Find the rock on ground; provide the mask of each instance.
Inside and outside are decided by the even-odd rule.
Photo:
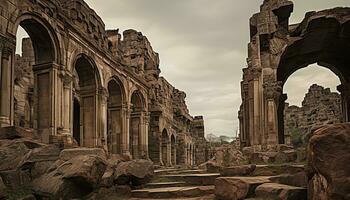
[[[54,199],[60,197],[65,199],[74,198],[80,198],[90,193],[95,189],[102,177],[105,171],[107,165],[105,160],[97,155],[80,155],[66,161],[55,169],[47,173],[36,179],[32,183],[32,189],[36,195],[45,198],[52,198]]]
[[[309,199],[350,199],[350,169],[349,165],[350,157],[350,123],[345,123],[343,124],[329,125],[315,131],[310,138],[308,146],[308,167],[307,171],[309,179],[308,187]]]
[[[128,185],[130,184],[134,186],[137,186],[145,184],[151,180],[153,178],[154,174],[153,162],[152,162],[148,160],[138,159],[140,160],[134,160],[126,162],[120,163],[115,170],[114,181],[116,183],[119,185]]]
[[[292,186],[280,184],[278,183],[264,183],[257,187],[255,191],[256,197],[261,197],[269,199],[290,200],[307,200],[307,192],[306,188]]]
[[[64,161],[70,160],[71,159],[77,156],[86,155],[95,155],[106,160],[107,158],[106,152],[102,149],[98,148],[91,148],[79,147],[81,148],[66,149],[62,150],[59,156],[60,159]]]
[[[245,176],[249,175],[256,169],[256,165],[242,165],[240,166],[236,166],[225,168],[224,168],[220,171],[220,175],[223,176]]]
[[[215,184],[215,194],[218,199],[223,200],[236,200],[243,199],[249,197],[253,194],[256,187],[264,183],[267,183],[272,182],[268,179],[271,177],[221,177],[216,179]]]

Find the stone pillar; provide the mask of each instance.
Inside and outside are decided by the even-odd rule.
[[[268,146],[275,145],[279,143],[278,136],[279,129],[278,122],[278,109],[279,103],[282,93],[282,87],[280,82],[276,82],[271,80],[264,83],[264,94],[265,122],[266,125],[263,144]]]
[[[144,151],[145,159],[149,159],[149,131],[150,117],[148,112],[146,112],[143,120],[144,126]]]
[[[37,64],[33,66],[34,78],[34,85],[35,107],[35,111],[36,126],[38,134],[41,138],[42,142],[49,143],[50,135],[57,135],[57,124],[59,113],[60,106],[57,103],[60,96],[58,92],[59,84],[59,75],[58,71],[59,67],[56,63],[44,63],[42,64]]]
[[[72,106],[73,100],[73,94],[72,90],[73,88],[72,86],[73,78],[70,72],[65,70],[62,70],[60,74],[61,82],[63,83],[62,94],[62,102],[61,111],[60,109],[62,123],[61,125],[62,130],[61,130],[63,134],[70,134],[73,138],[73,123],[70,122],[73,122],[73,104]]]
[[[350,120],[349,116],[350,114],[350,83],[345,83],[338,86],[337,89],[339,91],[341,95],[341,108],[342,118],[342,122],[349,122]]]
[[[108,97],[108,91],[104,88],[100,88],[98,91],[98,99],[96,102],[96,110],[97,112],[95,116],[96,116],[96,120],[97,128],[96,127],[97,133],[96,131],[95,138],[96,138],[95,143],[96,147],[103,148],[107,151],[108,151],[107,142],[107,111],[108,107],[107,103]]]
[[[262,126],[261,128],[262,122],[261,124],[262,108],[261,102],[262,96],[261,85],[262,69],[260,68],[252,67],[248,69],[246,77],[248,81],[247,85],[248,89],[247,91],[248,93],[248,105],[249,135],[250,145],[259,145],[261,144],[262,136]]]
[[[171,138],[168,138],[167,146],[166,150],[167,148],[166,156],[167,154],[167,164],[165,165],[169,166],[172,166],[171,158],[172,160],[171,153]]]
[[[129,138],[130,120],[131,110],[129,109],[127,104],[125,103],[123,103],[122,108],[122,129],[121,144],[122,152],[120,152],[124,155],[130,156],[129,145]]]
[[[0,76],[1,80],[0,85],[0,127],[4,127],[13,125],[13,84],[14,76],[13,72],[14,68],[14,64],[13,60],[14,56],[14,45],[10,45],[9,42],[1,41],[1,57]]]

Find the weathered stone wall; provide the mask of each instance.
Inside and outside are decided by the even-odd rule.
[[[62,79],[63,87],[54,89],[54,98],[58,98],[57,105],[60,111],[66,110],[60,115],[56,112],[55,116],[62,116],[62,121],[54,122],[58,127],[57,132],[67,135],[71,134],[78,144],[85,146],[98,146],[103,147],[113,153],[134,154],[134,156],[150,157],[156,164],[175,165],[178,161],[186,165],[205,162],[206,158],[205,152],[206,142],[204,135],[204,121],[202,116],[193,117],[190,114],[185,101],[186,93],[177,89],[164,78],[160,76],[159,55],[153,49],[146,36],[134,30],[126,30],[121,34],[118,29],[114,30],[105,30],[104,23],[94,11],[82,0],[68,1],[61,0],[64,4],[63,8],[74,30],[72,34],[78,39],[66,39],[68,59],[64,62],[70,64],[69,69],[65,69],[58,75]],[[23,127],[30,128],[36,133],[38,118],[37,108],[43,105],[38,103],[38,99],[35,95],[36,90],[35,73],[33,73],[33,66],[36,62],[30,38],[25,38],[23,42],[23,56],[16,55],[15,70],[15,124]],[[161,141],[168,141],[166,154],[168,163],[162,163]],[[88,39],[87,45],[92,48],[81,48],[79,37]],[[80,113],[80,118],[75,120],[76,116],[70,116],[70,108]],[[167,139],[161,137],[164,129],[167,134]],[[140,149],[141,152],[136,152],[132,149]],[[92,120],[89,124],[84,118]],[[176,149],[180,150],[178,155]],[[76,110],[76,103],[79,108]]]
[[[286,104],[285,113],[285,134],[288,135],[292,134],[294,132],[298,132],[305,135],[310,133],[314,129],[323,125],[330,124],[340,123],[342,118],[341,109],[341,99],[340,94],[335,92],[331,92],[329,88],[325,88],[319,85],[313,84],[309,89],[307,95],[306,93],[301,107],[296,106],[292,105]]]

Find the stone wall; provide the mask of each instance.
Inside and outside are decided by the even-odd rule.
[[[340,123],[342,115],[341,112],[341,99],[340,94],[335,92],[331,92],[329,88],[325,88],[319,85],[313,84],[305,95],[303,102],[301,107],[300,107],[286,103],[285,111],[284,115],[285,115],[284,121],[285,127],[285,134],[288,135],[292,134],[294,132],[298,132],[304,134],[308,134],[314,129],[323,125],[330,124]]]

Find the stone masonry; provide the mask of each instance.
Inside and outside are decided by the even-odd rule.
[[[0,22],[0,47],[1,51],[0,74],[0,127],[17,126],[31,132],[44,143],[60,142],[66,145],[78,145],[84,147],[96,147],[103,148],[111,154],[122,154],[134,159],[149,158],[157,164],[166,166],[179,165],[191,166],[206,161],[204,131],[204,123],[203,116],[191,116],[185,101],[186,96],[185,92],[178,90],[164,78],[160,76],[159,55],[153,50],[150,42],[142,33],[134,30],[127,30],[122,33],[117,30],[106,30],[103,20],[82,0],[32,1],[22,0],[16,1],[6,0],[0,2]],[[19,26],[26,30],[30,38],[22,39],[22,55],[15,55],[16,33]]]
[[[313,130],[318,127],[328,124],[333,124],[340,123],[342,115],[341,112],[341,98],[339,94],[335,92],[331,92],[329,88],[325,88],[319,85],[313,84],[309,89],[308,93],[305,96],[301,107],[300,107],[286,103],[284,123],[285,125],[285,134],[290,135],[293,131],[297,131],[302,134],[309,134]]]

